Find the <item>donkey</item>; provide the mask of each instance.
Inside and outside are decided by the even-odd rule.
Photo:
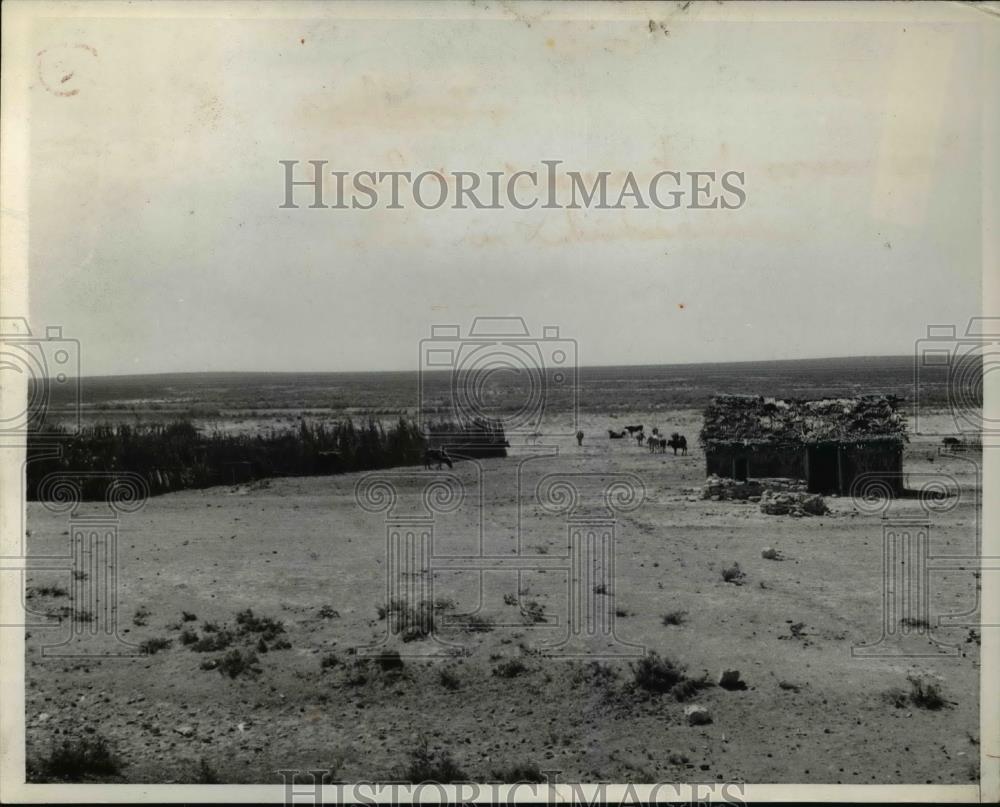
[[[631,435],[643,432],[644,428],[642,424],[626,426],[623,428]]]
[[[443,464],[447,464],[450,470],[454,467],[452,459],[445,448],[439,449],[434,449],[428,448],[424,454],[424,461],[425,469],[430,470],[432,465],[436,460],[437,466],[437,470],[441,470]]]
[[[680,449],[682,457],[687,455],[687,442],[686,437],[676,432],[672,433],[670,440],[665,444],[672,448],[675,456],[677,453]]]

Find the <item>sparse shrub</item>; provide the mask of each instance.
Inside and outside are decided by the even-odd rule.
[[[397,651],[388,650],[378,657],[377,662],[381,670],[386,671],[395,671],[402,670],[404,666],[402,659]]]
[[[266,640],[272,640],[279,634],[284,633],[284,627],[282,622],[269,617],[256,617],[250,608],[236,614],[236,622],[243,633],[259,633]]]
[[[319,618],[326,619],[339,618],[340,616],[339,612],[329,605],[323,605],[319,610],[317,614]]]
[[[632,613],[627,609],[618,606],[615,610],[616,617],[621,618],[626,618],[632,616]]]
[[[661,623],[665,626],[681,626],[686,620],[688,612],[685,610],[677,610],[663,614]]]
[[[321,660],[321,669],[326,670],[334,668],[342,663],[340,659],[335,653],[331,652],[324,655]]]
[[[463,628],[469,632],[490,632],[495,628],[491,618],[484,616],[474,614],[467,616]]]
[[[283,650],[290,649],[292,646],[290,642],[287,639],[278,637],[280,638],[274,640],[271,646],[271,650]]]
[[[439,680],[442,686],[449,690],[457,690],[461,688],[461,680],[458,675],[454,670],[447,668],[442,668],[439,672]]]
[[[545,607],[534,599],[525,603],[522,609],[524,620],[527,624],[532,624],[543,623],[547,621],[545,614]]]
[[[202,625],[202,631],[205,633],[214,633],[219,631],[219,625],[215,622],[204,622]]]
[[[684,669],[670,658],[661,658],[655,652],[651,652],[636,663],[632,665],[634,685],[651,692],[662,693],[668,692],[684,678]]]
[[[31,770],[28,777],[32,781],[56,781],[79,782],[92,778],[118,776],[121,771],[121,764],[112,752],[106,739],[98,735],[91,737],[81,737],[63,740],[59,745],[54,746],[49,754],[37,763],[37,771]]]
[[[208,764],[204,758],[201,757],[195,779],[195,783],[200,784],[219,784],[220,780],[215,770]]]
[[[497,677],[506,678],[513,678],[521,675],[527,671],[526,665],[518,659],[510,659],[497,665],[493,670],[492,674]]]
[[[533,762],[520,762],[504,768],[496,769],[492,772],[492,778],[497,781],[506,784],[529,783],[541,783],[547,781],[538,764]]]
[[[518,605],[518,599],[514,594],[506,593],[503,598],[504,603],[509,606]]]
[[[40,596],[55,597],[63,597],[68,596],[68,590],[60,586],[54,585],[47,585],[32,589],[34,593]]]
[[[181,630],[181,622],[171,622],[164,626],[166,630],[174,631]]]
[[[200,664],[200,669],[205,670],[213,670],[218,668],[219,664],[218,659],[204,659]]]
[[[89,610],[82,609],[74,612],[74,620],[79,623],[89,623],[94,621],[95,617],[93,613]]]
[[[80,570],[73,570],[73,576],[74,580],[81,581],[85,581],[89,578],[89,574],[87,572]]]
[[[229,631],[221,630],[202,637],[195,642],[190,646],[193,651],[198,652],[214,652],[223,650],[227,648],[232,644],[233,636]]]
[[[458,765],[446,749],[439,750],[436,754],[429,749],[427,742],[423,741],[414,749],[410,752],[407,766],[401,773],[400,778],[404,781],[412,783],[433,782],[445,784],[450,783],[469,781],[469,777]]]
[[[188,646],[197,643],[199,640],[198,634],[194,631],[190,629],[184,629],[180,636],[180,641],[182,645]]]
[[[133,615],[132,623],[136,626],[143,626],[147,625],[149,617],[152,613],[144,606],[139,607]]]
[[[234,679],[240,675],[253,675],[260,672],[257,655],[252,651],[241,651],[237,649],[232,649],[219,660],[217,668],[220,673]]]
[[[197,621],[197,616],[191,612],[182,611],[182,622],[190,622]]]
[[[263,637],[260,637],[256,645],[256,651],[260,653],[268,653],[268,646],[266,642]]]
[[[917,707],[928,710],[939,710],[950,704],[942,697],[939,685],[917,676],[909,676],[908,679],[911,685],[911,691],[909,695],[910,701]]]
[[[601,583],[593,586],[593,593],[601,595],[607,595],[608,593],[607,585],[605,583]]]
[[[434,599],[434,608],[437,610],[454,610],[458,604],[453,599],[446,597],[439,597]]]
[[[726,568],[722,570],[722,577],[725,582],[738,585],[742,585],[746,576],[744,572],[740,568],[738,563],[734,563],[731,567]]]
[[[703,690],[714,686],[707,676],[697,679],[686,678],[678,683],[671,689],[671,693],[676,700],[682,702],[689,700]]]
[[[151,638],[141,643],[139,647],[142,652],[147,655],[154,655],[160,651],[169,648],[173,642],[170,639],[157,637]]]
[[[898,687],[892,687],[883,694],[884,699],[896,708],[905,708],[908,701],[908,695],[904,690]]]

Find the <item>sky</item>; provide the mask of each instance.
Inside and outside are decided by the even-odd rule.
[[[561,15],[535,9],[451,4],[447,19],[328,8],[266,19],[47,18],[34,21],[31,46],[39,61],[30,92],[30,319],[36,330],[54,324],[80,343],[82,374],[249,370],[415,370],[432,325],[459,325],[464,336],[476,316],[523,316],[532,335],[551,325],[576,343],[581,365],[611,365],[908,354],[929,325],[960,324],[979,312],[981,296],[982,51],[974,24],[908,20],[902,6],[883,6],[880,22],[720,21],[697,5],[652,21],[626,3],[597,21],[584,3]],[[580,172],[741,171],[747,202],[739,210],[420,210],[284,209],[283,160],[327,160],[335,170],[504,171],[539,168],[549,158]]]

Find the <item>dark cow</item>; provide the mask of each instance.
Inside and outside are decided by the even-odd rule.
[[[617,432],[609,429],[608,431],[609,439],[621,439],[625,437],[626,431],[624,430]]]
[[[435,462],[437,463],[437,470],[441,470],[442,464],[446,464],[451,470],[453,467],[452,459],[445,448],[440,449],[427,449],[424,454],[424,459],[425,469],[431,469],[431,465]]]
[[[673,449],[674,454],[675,456],[680,449],[682,455],[687,455],[687,442],[686,437],[675,432],[671,436],[670,440],[665,443]]]
[[[637,425],[625,426],[624,429],[631,435],[635,435],[636,433],[640,433],[644,431],[644,428],[642,424]]]

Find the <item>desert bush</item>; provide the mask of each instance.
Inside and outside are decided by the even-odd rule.
[[[73,576],[74,580],[81,581],[85,581],[89,578],[89,574],[87,572],[79,570],[73,570]]]
[[[674,686],[684,679],[684,668],[669,658],[662,658],[654,652],[650,652],[638,662],[631,665],[633,673],[633,680],[635,685],[650,692],[663,693],[669,692]]]
[[[678,701],[683,702],[689,700],[703,690],[714,686],[707,676],[697,679],[685,678],[672,687],[670,691],[671,695]]]
[[[533,762],[519,762],[503,768],[494,769],[492,773],[492,779],[498,782],[507,784],[528,783],[542,783],[547,781],[538,764]]]
[[[31,589],[34,593],[40,596],[57,597],[63,597],[68,596],[68,590],[58,585],[48,585],[39,587]]]
[[[218,632],[212,633],[202,637],[190,645],[191,649],[196,652],[214,652],[223,650],[227,648],[232,644],[233,638],[232,634],[226,630],[219,630]]]
[[[260,672],[257,655],[252,651],[241,651],[237,649],[232,649],[219,660],[217,667],[220,673],[234,679],[241,675],[253,675]]]
[[[523,605],[522,612],[524,620],[527,624],[532,624],[543,623],[547,621],[545,614],[545,607],[535,600],[530,600]]]
[[[326,670],[334,668],[342,663],[336,653],[330,652],[322,657],[320,662],[321,670]]]
[[[219,627],[217,623],[209,621],[202,624],[202,631],[205,633],[213,633],[219,631]]]
[[[273,650],[284,650],[292,648],[291,642],[284,638],[280,637],[272,641],[271,648]]]
[[[377,658],[377,663],[381,670],[386,671],[394,671],[403,670],[404,664],[399,653],[395,651],[390,650],[385,652]]]
[[[902,689],[898,687],[893,687],[882,694],[885,700],[896,708],[905,708],[908,702],[908,694]]]
[[[236,622],[242,633],[259,633],[266,641],[276,638],[278,634],[284,633],[284,627],[282,622],[269,617],[256,617],[251,609],[247,609],[236,614]]]
[[[909,698],[913,705],[926,710],[939,710],[945,707],[949,703],[942,697],[939,685],[917,676],[908,676],[911,687]]]
[[[688,612],[685,610],[676,610],[662,615],[662,624],[665,626],[679,626],[685,622]]]
[[[215,770],[208,764],[204,758],[200,758],[199,765],[195,777],[195,784],[219,784],[221,780]]]
[[[740,568],[738,563],[734,563],[733,565],[722,570],[721,574],[724,581],[728,583],[732,583],[741,586],[746,576]]]
[[[79,782],[89,778],[118,776],[121,771],[121,764],[112,752],[106,739],[97,735],[92,737],[80,737],[64,740],[58,745],[53,746],[49,754],[33,765],[28,777],[32,781],[56,781]]]
[[[435,753],[430,750],[426,741],[423,741],[409,753],[409,759],[399,778],[403,781],[411,783],[434,782],[443,784],[470,781],[469,776],[463,771],[452,757],[448,750],[442,749]]]
[[[464,630],[471,632],[491,632],[494,628],[493,620],[490,617],[473,614],[465,618]]]
[[[138,626],[143,626],[147,625],[149,616],[152,614],[145,606],[142,606],[137,609],[132,618],[133,625]]]
[[[169,648],[173,642],[170,639],[157,637],[158,638],[151,638],[142,642],[139,646],[141,651],[147,655],[154,655],[160,651]]]
[[[317,616],[322,619],[326,619],[339,618],[340,616],[339,612],[329,605],[324,605],[317,611]]]
[[[504,603],[509,606],[518,605],[518,599],[515,594],[508,593],[503,596]]]
[[[182,611],[182,622],[188,622],[197,621],[197,616],[194,614],[186,611]]]
[[[84,609],[75,611],[73,615],[76,622],[83,623],[89,623],[94,621],[95,617],[92,611]]]
[[[616,617],[621,618],[626,618],[632,616],[632,612],[625,608],[621,607],[617,607],[615,610]]]
[[[461,688],[461,680],[456,671],[449,668],[442,668],[439,672],[439,680],[442,686],[449,690],[455,691]]]
[[[607,585],[605,583],[601,583],[593,586],[593,593],[601,595],[607,595],[608,593]]]
[[[198,642],[199,640],[198,634],[194,631],[190,629],[184,629],[179,638],[182,645],[189,646]]]
[[[506,678],[511,678],[519,676],[526,672],[528,669],[524,663],[518,659],[510,659],[499,664],[493,669],[492,674],[497,677]]]

